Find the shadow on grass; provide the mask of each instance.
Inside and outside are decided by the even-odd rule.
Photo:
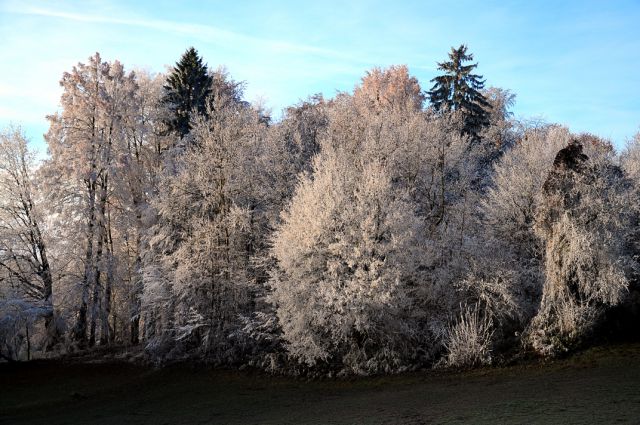
[[[536,362],[500,368],[487,368],[463,372],[431,371],[370,378],[306,381],[266,375],[258,372],[220,370],[182,365],[155,369],[120,362],[98,363],[47,361],[0,365],[0,423],[21,424],[212,424],[216,423],[233,424],[262,423],[269,424],[341,424],[517,423],[636,423],[640,417],[640,343],[595,348],[566,359],[549,362]]]

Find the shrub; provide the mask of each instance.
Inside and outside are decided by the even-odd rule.
[[[447,353],[444,359],[444,365],[452,367],[470,367],[491,364],[492,360],[491,353],[491,345],[494,332],[493,325],[493,321],[489,315],[480,313],[480,308],[476,304],[473,308],[467,307],[461,310],[459,320],[454,324],[449,327],[446,338],[445,346]]]

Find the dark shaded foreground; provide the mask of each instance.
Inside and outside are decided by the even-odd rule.
[[[591,349],[566,360],[463,372],[419,372],[397,376],[336,380],[304,381],[248,372],[226,371],[178,366],[157,370],[126,364],[84,364],[50,361],[16,365],[0,364],[0,423],[5,424],[292,424],[413,424],[436,423],[640,423],[640,344]]]

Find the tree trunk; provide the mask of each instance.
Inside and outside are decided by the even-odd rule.
[[[142,243],[140,235],[142,227],[142,216],[139,210],[139,202],[134,202],[134,206],[137,210],[136,219],[136,223],[138,227],[136,230],[136,256],[134,270],[134,278],[131,296],[130,323],[130,342],[134,345],[138,344],[140,340],[140,325],[141,303],[140,299],[143,282],[142,281],[142,261],[141,257]]]
[[[113,272],[114,263],[113,242],[111,227],[110,211],[107,211],[107,227],[106,232],[107,260],[107,265],[105,287],[104,308],[102,321],[101,344],[111,344],[114,338],[113,331],[110,327],[109,319],[111,315],[112,292]],[[105,186],[105,192],[107,189]]]
[[[27,361],[30,361],[31,359],[31,345],[29,329],[29,325],[28,320],[25,324],[26,337],[27,345]]]
[[[74,330],[74,340],[79,344],[80,348],[84,348],[87,341],[87,317],[89,298],[89,291],[90,287],[95,281],[93,262],[93,242],[95,230],[95,222],[96,218],[95,209],[95,190],[96,188],[94,179],[87,182],[89,202],[89,218],[87,224],[87,236],[83,279],[81,284],[82,288],[81,302]]]
[[[106,208],[106,200],[107,196],[105,184],[105,178],[102,178],[99,204],[100,217],[99,224],[99,230],[94,264],[95,276],[92,311],[91,318],[91,324],[89,344],[91,346],[95,345],[96,339],[96,335],[97,321],[102,318],[103,314],[102,310],[103,306],[102,300],[103,298],[100,290],[102,278],[102,268],[104,245],[106,237],[106,222],[105,218]]]

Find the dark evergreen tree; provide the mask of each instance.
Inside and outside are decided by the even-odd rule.
[[[165,86],[164,102],[172,113],[166,124],[169,130],[177,133],[182,138],[189,133],[192,113],[206,114],[206,99],[211,92],[212,78],[209,73],[206,65],[199,56],[195,48],[191,47],[185,52],[168,77]]]
[[[464,118],[464,124],[463,133],[477,140],[479,131],[489,124],[489,111],[491,106],[481,92],[484,87],[484,81],[480,75],[470,73],[477,67],[477,63],[466,65],[463,64],[473,60],[473,54],[467,52],[467,45],[461,45],[458,49],[452,48],[447,62],[438,63],[438,69],[446,73],[430,80],[435,83],[428,93],[431,103],[436,110],[448,110],[461,111]]]

